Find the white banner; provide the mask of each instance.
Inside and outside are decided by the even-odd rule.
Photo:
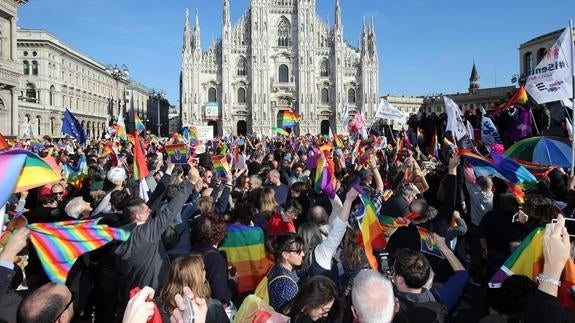
[[[207,140],[212,140],[213,138],[213,126],[209,125],[211,126],[196,126],[194,127],[198,130],[197,131],[198,140],[202,141]]]
[[[398,109],[394,107],[388,102],[382,98],[379,105],[375,115],[376,119],[377,118],[392,120],[400,124],[407,124],[407,116],[402,112]]]
[[[559,101],[572,97],[572,83],[573,71],[572,67],[573,61],[573,48],[572,31],[568,26],[554,44],[548,49],[546,54],[533,71],[525,71],[528,75],[525,87],[527,91],[537,103],[541,104],[554,101]]]
[[[447,123],[446,130],[452,132],[457,141],[462,138],[467,134],[466,124],[465,126],[461,115],[461,111],[457,104],[451,99],[447,97],[444,97],[445,106],[447,114],[448,120],[447,118]]]
[[[219,107],[217,102],[207,102],[204,107],[205,115],[205,119],[212,119],[214,120],[219,118]]]
[[[484,144],[489,147],[495,143],[502,143],[501,138],[492,120],[492,119],[484,115],[482,116],[481,131],[481,139]]]

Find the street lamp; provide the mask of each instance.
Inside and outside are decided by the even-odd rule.
[[[164,91],[158,91],[154,89],[150,92],[150,97],[154,98],[156,100],[157,106],[157,125],[156,123],[157,129],[157,134],[160,138],[161,134],[161,122],[160,113],[161,107],[160,103],[161,101],[166,99],[166,95]]]
[[[126,65],[122,63],[121,67],[116,64],[112,65],[108,65],[106,66],[106,70],[111,77],[115,79],[116,83],[117,90],[119,93],[119,81],[127,81],[129,75],[129,71]],[[119,113],[124,113],[125,115],[125,111],[122,111],[122,108],[120,100],[120,96],[118,93],[118,101]],[[124,109],[125,107],[125,99],[124,101]]]

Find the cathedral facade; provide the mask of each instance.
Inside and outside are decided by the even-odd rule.
[[[253,134],[271,135],[273,127],[281,127],[282,111],[291,110],[301,115],[300,124],[294,128],[295,134],[318,133],[328,133],[330,128],[334,131],[340,132],[344,130],[344,107],[347,101],[350,116],[360,110],[369,122],[375,114],[379,100],[379,65],[374,24],[363,22],[363,29],[358,47],[352,46],[343,39],[343,26],[339,0],[335,4],[335,20],[332,26],[316,14],[316,0],[251,0],[249,10],[233,25],[230,18],[230,0],[224,0],[221,39],[213,43],[206,49],[201,48],[200,24],[197,11],[192,26],[187,9],[185,21],[180,86],[181,117],[183,125],[213,125],[215,135],[238,134]]]

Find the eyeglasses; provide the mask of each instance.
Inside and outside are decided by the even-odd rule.
[[[52,192],[53,195],[62,195],[65,193],[63,192]]]
[[[74,293],[71,293],[70,301],[68,302],[66,306],[60,313],[56,318],[55,322],[57,322],[60,317],[65,313],[68,308],[72,305],[75,298]]]

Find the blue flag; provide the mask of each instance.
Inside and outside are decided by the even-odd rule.
[[[80,144],[84,144],[87,140],[87,136],[85,131],[79,122],[67,108],[64,113],[64,117],[62,125],[62,133],[67,134],[77,139]]]

